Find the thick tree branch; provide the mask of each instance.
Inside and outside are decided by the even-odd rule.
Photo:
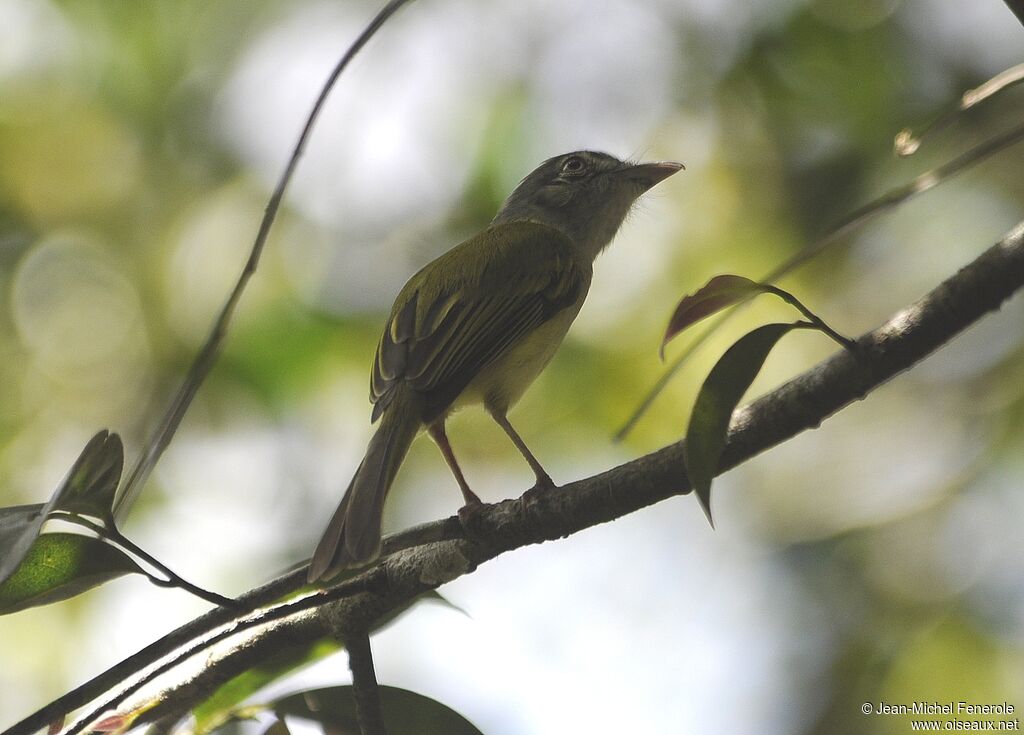
[[[529,493],[520,498],[486,506],[463,520],[463,528],[452,518],[414,529],[410,534],[423,545],[394,552],[368,573],[379,580],[370,589],[323,606],[319,612],[321,625],[304,624],[308,636],[319,635],[327,626],[342,640],[371,628],[424,593],[475,569],[480,564],[514,548],[564,537],[593,525],[609,521],[672,496],[690,492],[680,442],[610,470],[549,492]],[[843,407],[860,398],[925,357],[1024,287],[1024,222],[1001,241],[913,305],[902,310],[881,327],[860,337],[856,354],[843,350],[786,384],[734,413],[723,461],[723,471],[819,423]],[[245,645],[245,657],[229,654],[215,662],[206,674],[222,681],[252,665],[253,661],[274,651],[273,636],[260,636]],[[272,599],[302,578],[299,572],[240,599]],[[32,717],[8,731],[8,735],[34,731],[25,727]],[[220,617],[220,610],[205,617]]]

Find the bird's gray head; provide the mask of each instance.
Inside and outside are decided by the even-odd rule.
[[[674,162],[634,163],[620,160],[605,153],[589,151],[577,151],[548,159],[526,177],[507,198],[491,224],[515,221],[533,221],[551,226],[563,232],[594,258],[609,243],[638,197],[659,182],[684,167]]]

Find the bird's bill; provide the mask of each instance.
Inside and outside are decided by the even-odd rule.
[[[661,161],[636,164],[630,166],[622,170],[623,175],[642,184],[646,188],[650,188],[677,172],[686,168],[683,164],[671,161]]]

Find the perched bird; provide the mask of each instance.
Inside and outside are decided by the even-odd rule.
[[[379,343],[371,373],[372,420],[381,422],[311,560],[309,581],[325,580],[345,569],[370,562],[380,553],[382,512],[386,495],[414,438],[424,428],[438,445],[459,486],[467,505],[481,502],[465,481],[445,433],[445,420],[457,407],[481,403],[520,451],[536,475],[537,487],[553,488],[555,484],[508,421],[507,412],[552,358],[585,300],[591,282],[593,261],[612,239],[639,195],[684,167],[676,162],[630,163],[600,152],[581,151],[550,158],[525,178],[508,197],[488,227],[426,265],[408,281],[396,299]]]

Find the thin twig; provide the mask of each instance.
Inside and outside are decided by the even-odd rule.
[[[380,567],[375,567],[367,572],[336,586],[287,603],[261,611],[249,617],[235,620],[227,627],[187,647],[176,651],[174,655],[97,704],[65,731],[63,735],[78,735],[107,712],[115,710],[127,699],[145,686],[189,659],[247,630],[273,623],[348,597],[374,590],[388,583],[386,576]],[[34,730],[26,730],[21,722],[2,735],[29,735]]]
[[[137,556],[166,576],[168,585],[182,589],[211,603],[234,610],[241,610],[240,604],[235,600],[205,589],[188,581],[123,535],[116,527],[112,527],[112,540],[129,552]]]
[[[248,282],[255,271],[287,187],[328,96],[340,75],[354,57],[392,15],[411,0],[389,0],[344,54],[330,74],[312,108],[287,164],[270,198],[249,256],[233,288],[214,323],[209,334],[162,419],[158,428],[148,441],[114,505],[115,516],[120,520],[134,501],[163,452],[169,444],[200,386],[216,362],[237,304]]]
[[[851,350],[856,349],[856,342],[838,333],[809,309],[791,293],[767,283],[767,290],[795,308],[809,321],[809,326],[819,330],[842,347]]]
[[[79,525],[93,531],[101,539],[138,558],[165,575],[165,580],[139,567],[139,570],[151,583],[161,587],[182,589],[205,601],[224,607],[240,611],[239,602],[203,588],[188,581],[174,572],[164,564],[123,535],[116,526],[112,518],[108,518],[105,523],[98,523],[89,518],[76,513],[58,510],[50,514],[52,518]]]
[[[357,719],[362,735],[388,735],[384,720],[379,688],[375,673],[369,637],[365,632],[347,637],[346,643],[349,659],[349,665],[353,678],[353,690]]]
[[[1024,64],[1018,64],[1001,72],[980,85],[963,93],[954,108],[944,113],[916,133],[910,128],[903,129],[895,136],[894,149],[898,156],[905,157],[915,154],[926,138],[930,138],[953,123],[964,113],[1012,86],[1024,82]]]

